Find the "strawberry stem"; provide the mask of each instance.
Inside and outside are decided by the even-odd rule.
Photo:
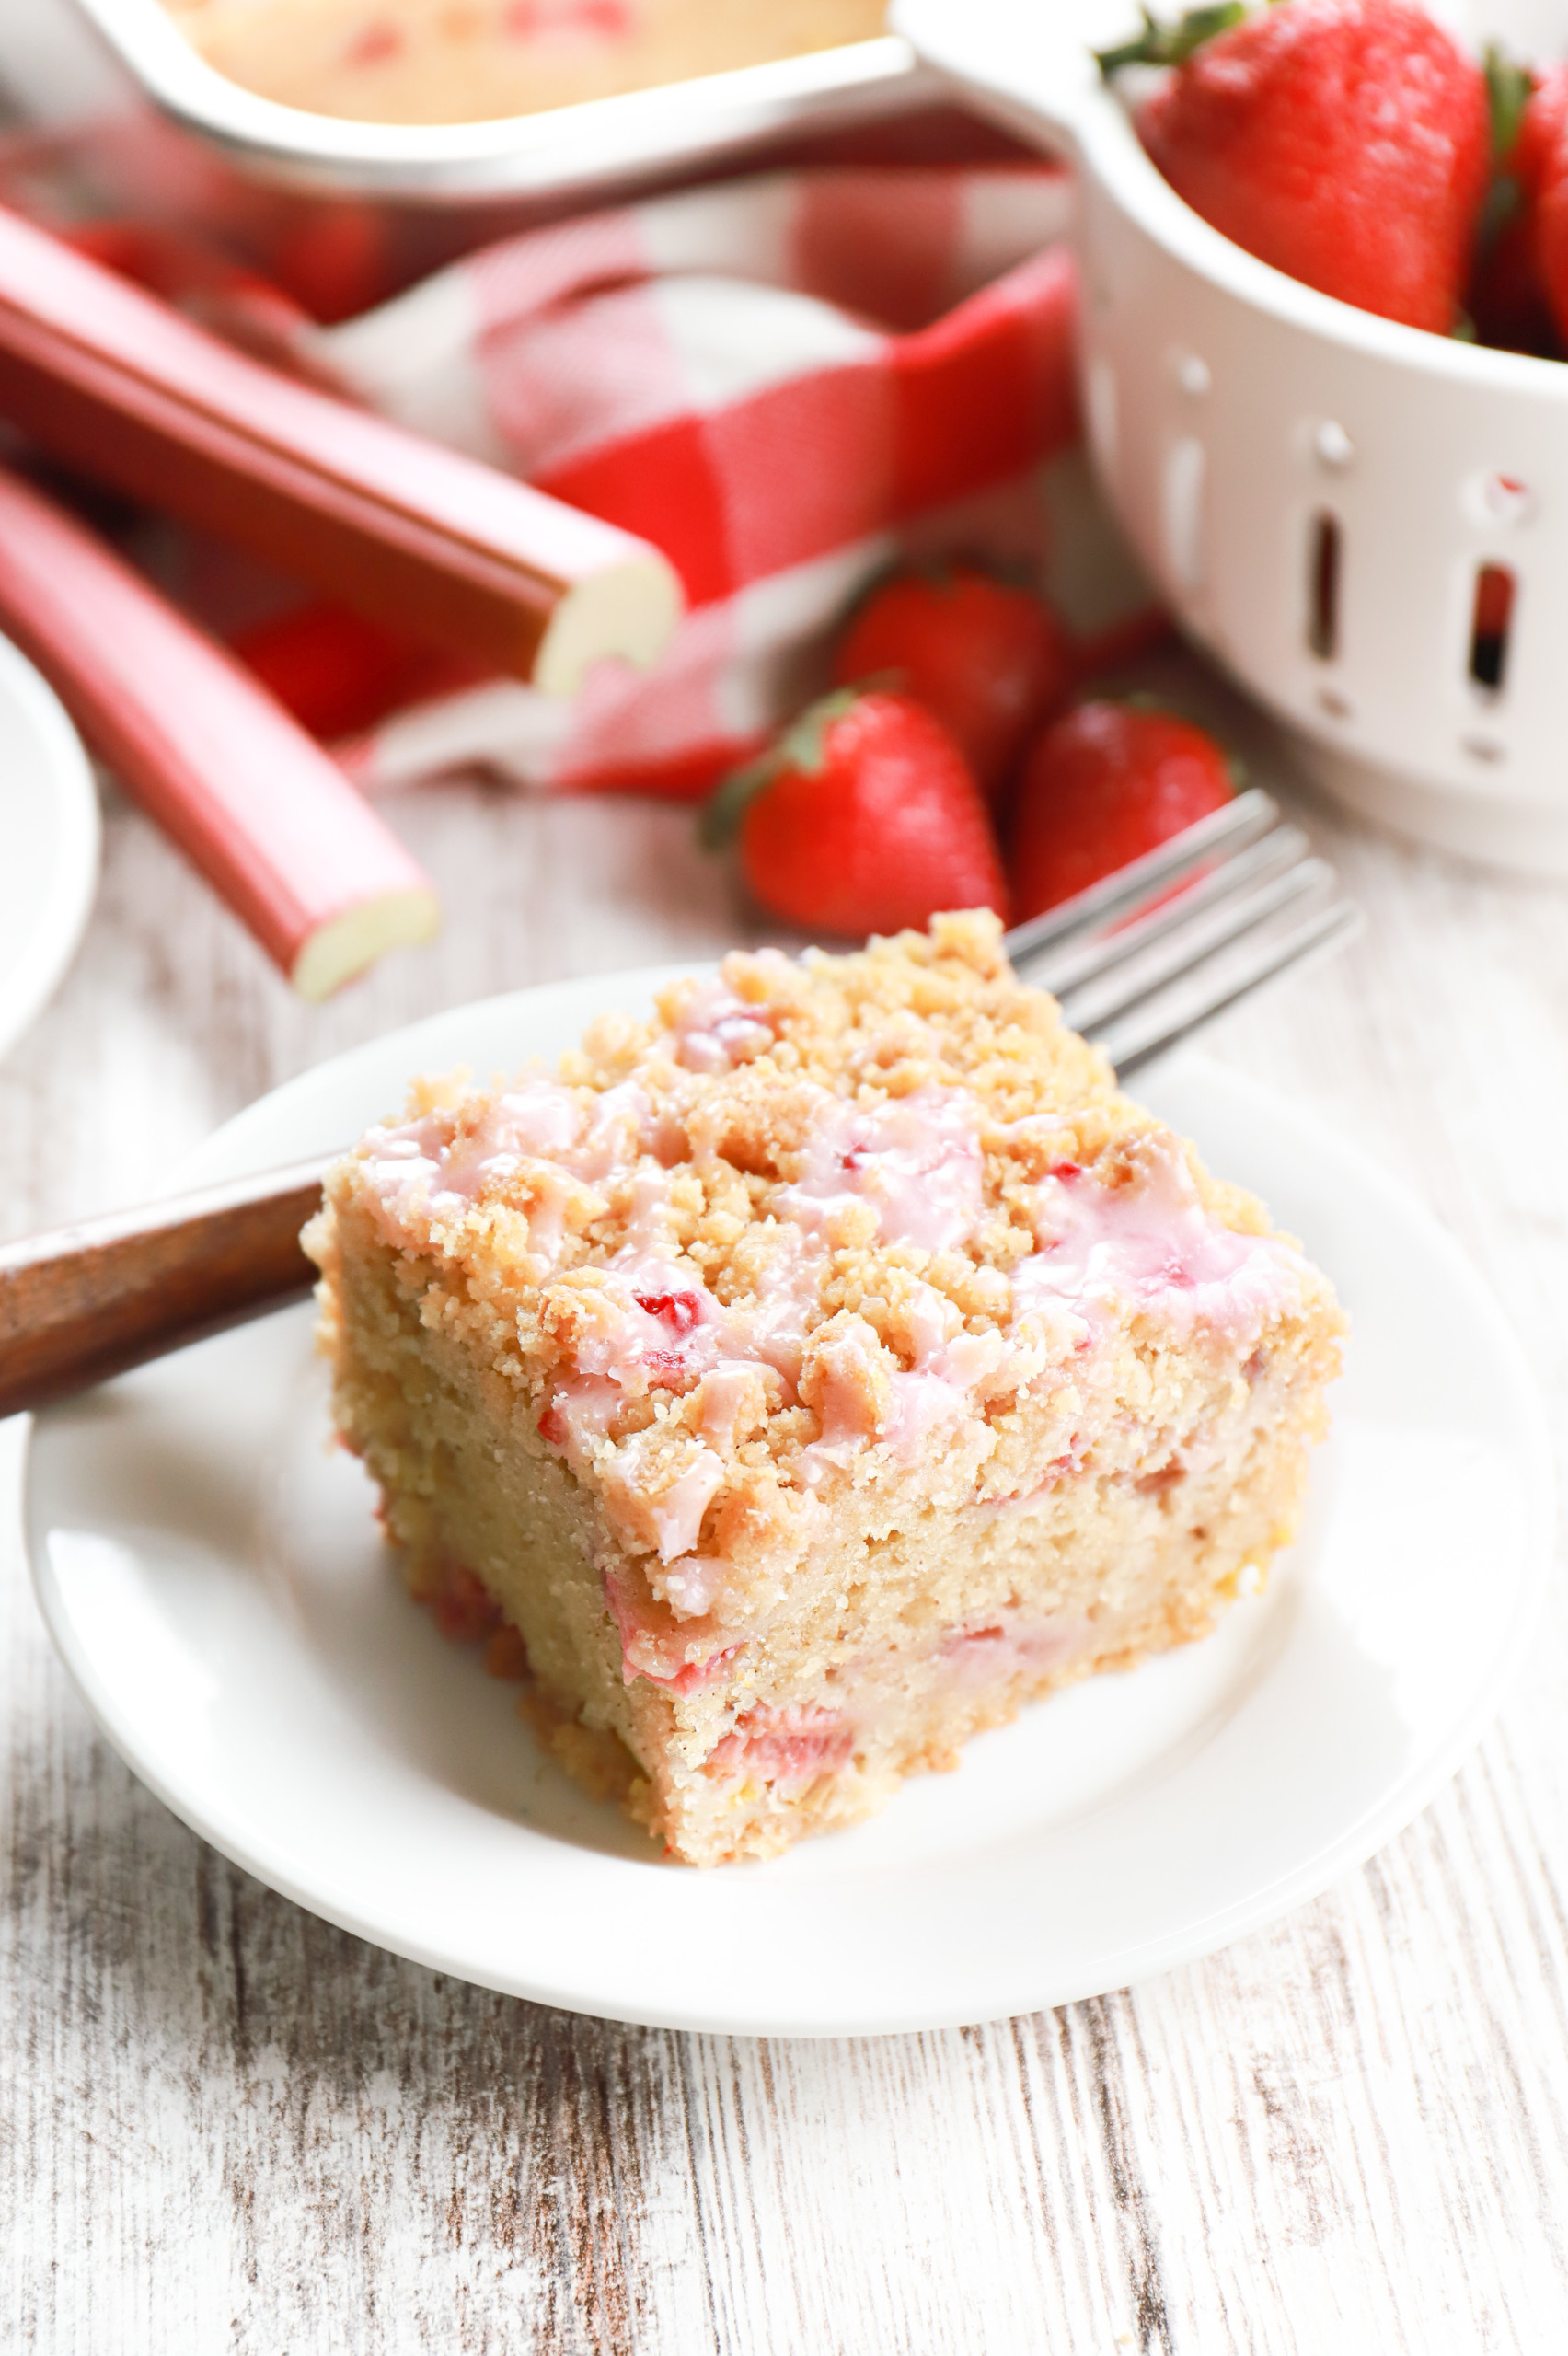
[[[788,728],[778,745],[781,764],[804,774],[817,774],[826,762],[826,732],[836,721],[849,713],[864,690],[857,685],[838,688],[813,703]]]
[[[1140,7],[1145,31],[1135,39],[1095,54],[1103,77],[1109,79],[1124,66],[1139,64],[1179,66],[1209,40],[1240,23],[1247,13],[1241,0],[1213,0],[1213,4],[1192,9],[1172,24],[1161,23],[1153,17],[1147,6]]]
[[[715,853],[727,848],[737,837],[746,808],[781,772],[780,745],[775,745],[762,756],[726,776],[702,807],[698,819],[698,838],[701,849]]]
[[[1522,215],[1526,202],[1524,189],[1510,165],[1534,86],[1530,70],[1513,62],[1494,42],[1485,49],[1483,65],[1490,113],[1493,170],[1477,221],[1474,243],[1478,265],[1484,270],[1504,231]],[[1466,337],[1462,322],[1452,331],[1462,340],[1476,341],[1473,326]]]
[[[818,774],[827,760],[825,736],[830,727],[851,710],[864,689],[855,686],[836,690],[809,706],[759,758],[727,776],[704,805],[698,819],[698,841],[702,848],[713,852],[727,847],[737,836],[747,807],[788,768],[801,774]]]
[[[1529,68],[1515,64],[1496,43],[1490,43],[1485,50],[1483,66],[1490,110],[1493,156],[1500,165],[1508,157],[1516,143],[1534,84]]]

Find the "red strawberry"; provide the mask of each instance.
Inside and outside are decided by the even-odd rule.
[[[1532,248],[1537,275],[1559,337],[1568,341],[1568,66],[1557,65],[1541,75],[1526,109],[1519,144],[1525,154],[1527,211],[1533,226]]]
[[[1015,810],[1011,870],[1019,921],[1055,906],[1167,840],[1232,797],[1233,780],[1226,752],[1207,733],[1169,711],[1128,703],[1090,700],[1056,722],[1038,739],[1026,762]]]
[[[482,675],[477,665],[392,631],[351,611],[321,601],[296,606],[239,633],[232,641],[233,650],[302,725],[329,741],[367,730],[399,706],[472,683]]]
[[[1518,186],[1511,180],[1497,180],[1493,187],[1509,201],[1481,237],[1466,306],[1479,342],[1494,348],[1555,357],[1558,337],[1538,274],[1531,222],[1526,215]]]
[[[1494,45],[1486,52],[1485,70],[1491,112],[1493,170],[1478,226],[1467,306],[1479,341],[1500,348],[1551,352],[1556,336],[1538,276],[1534,248],[1533,191],[1545,157],[1545,115],[1529,106],[1537,80],[1528,68],[1516,65]]]
[[[984,906],[1006,911],[1006,888],[994,834],[973,772],[948,731],[919,704],[894,692],[841,690],[810,708],[761,761],[728,780],[703,813],[702,838],[712,849],[738,835],[742,867],[748,887],[765,907],[800,924],[846,937],[923,925],[936,911]]]
[[[1568,64],[1534,72],[1512,65],[1493,50],[1488,53],[1487,73],[1498,166],[1486,202],[1470,304],[1479,334],[1487,343],[1553,355],[1568,337]]]
[[[1407,0],[1284,0],[1205,40],[1198,17],[1171,31],[1151,26],[1145,39],[1101,58],[1107,73],[1135,56],[1177,64],[1170,81],[1137,110],[1136,124],[1145,147],[1167,179],[1198,214],[1249,251],[1301,282],[1368,311],[1446,335],[1457,323],[1489,167],[1490,122],[1483,73],[1430,17]],[[1208,27],[1229,10],[1199,11]]]
[[[922,703],[944,724],[967,756],[982,791],[995,803],[1033,731],[1066,699],[1074,676],[1073,647],[1066,628],[1052,609],[1028,590],[1005,584],[973,565],[956,564],[948,570],[899,573],[873,590],[851,619],[834,657],[833,679],[841,686],[882,676]]]
[[[329,209],[316,204],[282,231],[264,263],[268,275],[320,324],[329,325],[347,320],[386,298],[396,288],[388,214],[379,206],[345,198],[334,201]]]

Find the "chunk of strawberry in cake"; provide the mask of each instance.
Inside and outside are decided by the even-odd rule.
[[[698,1864],[761,1854],[883,1806],[906,1773],[952,1763],[964,1739],[1060,1684],[1199,1635],[1292,1531],[1342,1329],[1330,1287],[1249,1197],[1209,1178],[1184,1142],[1120,1093],[1110,1068],[1007,967],[994,917],[971,913],[843,957],[748,954],[663,994],[653,1021],[604,1017],[558,1068],[493,1089],[424,1083],[401,1122],[373,1130],[334,1171],[312,1230],[340,1429],[374,1473],[416,1591],[459,1564],[519,1633],[561,1756],[576,1766],[587,1730],[623,1761],[628,1803],[674,1855]]]

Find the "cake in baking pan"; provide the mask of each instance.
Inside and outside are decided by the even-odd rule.
[[[667,987],[651,1020],[602,1016],[556,1069],[483,1088],[464,1078],[420,1083],[402,1120],[374,1129],[333,1170],[306,1243],[317,1264],[340,1430],[374,1475],[411,1587],[449,1619],[503,1623],[536,1727],[593,1788],[616,1792],[673,1856],[698,1865],[763,1855],[881,1808],[912,1773],[953,1766],[963,1741],[1059,1686],[1201,1636],[1293,1532],[1343,1327],[1331,1287],[1247,1195],[1207,1175],[1191,1147],[1120,1091],[1106,1060],[1062,1024],[1054,1000],[1014,978],[989,913],[964,913],[846,955],[732,954],[716,975]]]
[[[883,30],[886,0],[164,0],[171,17],[206,61],[226,77],[273,101],[325,115],[397,124],[458,122],[527,113],[820,51],[875,37]]]

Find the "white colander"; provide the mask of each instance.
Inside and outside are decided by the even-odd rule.
[[[1568,877],[1568,364],[1485,350],[1389,323],[1299,284],[1243,251],[1200,219],[1162,179],[1090,56],[1130,29],[1121,0],[894,0],[896,27],[987,113],[1078,164],[1081,384],[1089,439],[1101,484],[1139,555],[1189,634],[1305,739],[1309,762],[1328,789],[1376,819],[1472,857]],[[1484,26],[1521,56],[1550,55],[1562,42],[1559,11],[1490,9]],[[1482,29],[1440,11],[1461,37]]]

